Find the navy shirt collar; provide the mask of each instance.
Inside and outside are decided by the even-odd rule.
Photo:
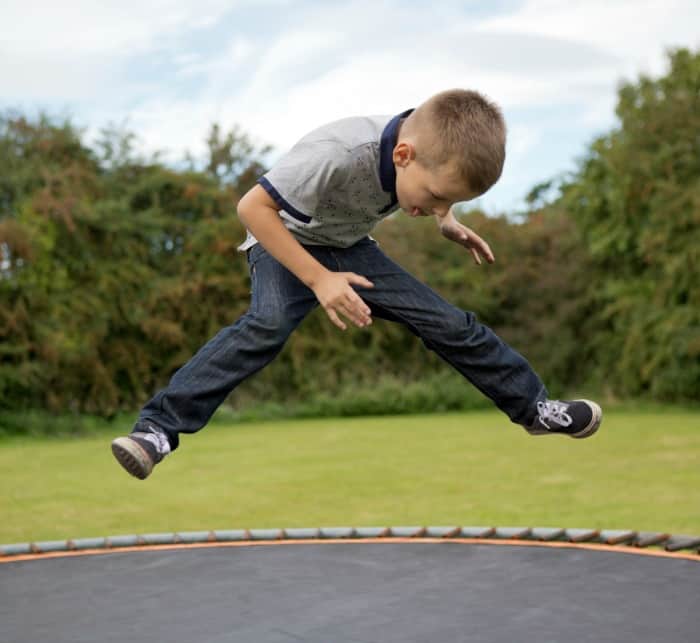
[[[382,132],[380,144],[380,161],[379,172],[382,189],[386,192],[390,193],[392,201],[385,210],[396,205],[397,201],[396,190],[396,172],[393,161],[393,150],[396,144],[398,135],[398,131],[401,119],[406,117],[415,109],[409,109],[402,113],[397,115],[390,120]]]

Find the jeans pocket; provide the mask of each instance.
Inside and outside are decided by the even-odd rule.
[[[247,250],[247,258],[251,277],[255,276],[256,264],[259,260],[266,252],[260,243],[256,243],[256,244]]]

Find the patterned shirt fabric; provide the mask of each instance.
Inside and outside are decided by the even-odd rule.
[[[395,189],[396,175],[391,154],[396,143],[400,121],[414,110],[409,110],[395,116],[378,116],[346,118],[323,126],[306,135],[258,181],[276,203],[285,226],[301,244],[348,247],[367,236],[377,223],[398,208]],[[246,240],[239,248],[243,252],[258,242],[249,231]]]

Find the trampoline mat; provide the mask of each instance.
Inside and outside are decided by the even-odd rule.
[[[226,642],[285,643],[300,641],[311,643],[395,643],[438,641],[467,641],[471,643],[558,642],[659,642],[700,640],[700,565],[695,561],[627,553],[570,548],[419,542],[415,543],[315,543],[266,546],[186,548],[166,551],[150,550],[34,560],[0,565],[0,640],[7,643],[64,642],[222,643]]]

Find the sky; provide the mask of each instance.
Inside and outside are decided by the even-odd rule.
[[[273,145],[269,164],[308,131],[324,123],[354,115],[395,114],[415,106],[441,90],[457,87],[479,90],[502,106],[509,129],[506,166],[501,181],[475,204],[492,214],[522,210],[524,197],[535,184],[573,170],[593,139],[615,127],[616,91],[621,81],[634,81],[641,74],[657,76],[666,72],[669,47],[700,47],[700,3],[696,0],[435,0],[431,2],[411,0],[61,0],[0,0],[0,110],[15,109],[32,116],[42,110],[58,117],[70,117],[91,143],[105,125],[118,124],[137,134],[138,150],[145,154],[161,151],[166,161],[177,162],[188,152],[202,158],[206,134],[214,121],[227,130],[238,124],[258,145]]]

